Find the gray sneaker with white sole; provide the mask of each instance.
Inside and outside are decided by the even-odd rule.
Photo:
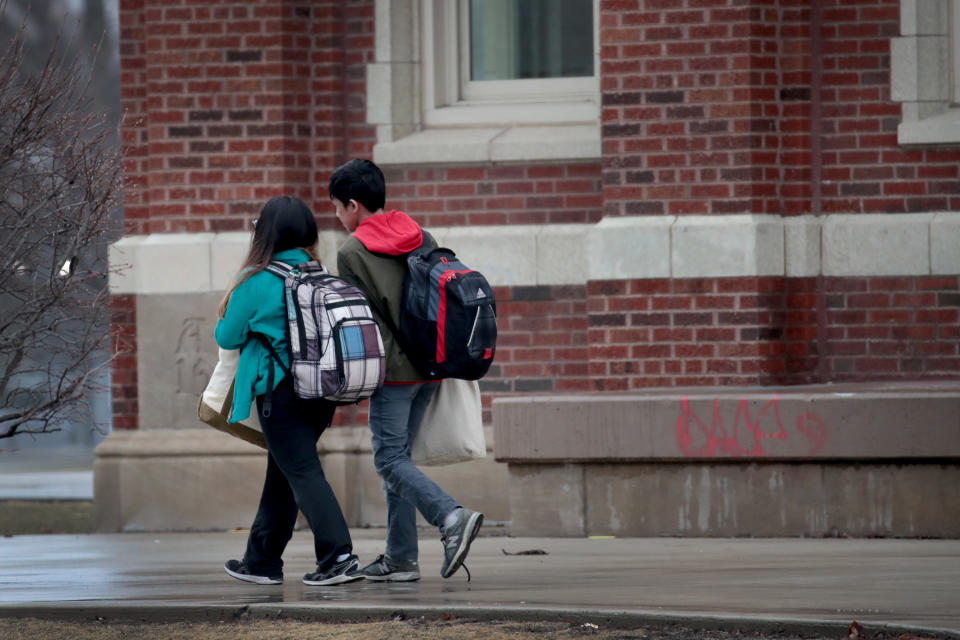
[[[355,572],[367,580],[385,582],[400,582],[415,581],[420,579],[419,564],[415,561],[396,561],[382,553],[371,563]]]
[[[441,571],[441,577],[447,578],[454,574],[462,565],[468,553],[472,542],[478,533],[483,521],[483,514],[460,507],[456,522],[451,526],[443,528],[441,540],[444,548],[444,560]],[[469,570],[464,567],[467,572],[469,582],[470,578]]]

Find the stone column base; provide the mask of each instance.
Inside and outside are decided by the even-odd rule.
[[[97,449],[94,470],[95,522],[97,532],[221,530],[250,527],[258,504],[266,466],[264,450],[209,428],[168,430],[117,431],[109,435]],[[332,428],[320,440],[321,463],[351,527],[386,526],[385,503],[380,481],[374,469],[367,427]],[[465,506],[485,513],[489,523],[509,521],[507,468],[489,456],[482,460],[442,467],[423,467],[423,471]],[[488,447],[492,447],[492,430],[488,430]]]

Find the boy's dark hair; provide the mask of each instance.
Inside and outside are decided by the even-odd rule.
[[[352,199],[364,206],[368,211],[374,212],[384,207],[385,199],[385,180],[382,172],[371,160],[361,159],[353,159],[335,169],[329,180],[328,190],[331,198],[335,198],[345,205]]]

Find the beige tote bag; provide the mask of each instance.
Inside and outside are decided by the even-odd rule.
[[[239,423],[229,423],[228,421],[233,399],[234,380],[239,360],[240,351],[219,348],[219,361],[215,367],[210,380],[200,399],[198,410],[198,419],[214,428],[266,449],[266,445],[259,422],[257,408],[254,401],[248,418]]]
[[[486,457],[486,445],[483,427],[481,398],[478,382],[456,379],[443,379],[431,400],[411,447],[411,461],[418,465],[431,466],[450,464]]]

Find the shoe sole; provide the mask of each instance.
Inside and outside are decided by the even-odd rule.
[[[471,543],[477,536],[483,521],[483,513],[474,512],[470,517],[466,526],[464,538],[454,557],[446,571],[441,573],[442,578],[447,578],[453,575],[461,566],[470,548]]]
[[[236,579],[244,582],[261,585],[271,585],[282,584],[283,580],[279,579],[262,576],[254,576],[246,574],[242,574],[235,572],[224,566],[224,569],[227,574]]]
[[[357,575],[349,575],[341,574],[325,580],[314,581],[310,581],[303,579],[303,584],[310,586],[327,586],[346,583],[358,580],[363,579],[363,576]]]
[[[401,572],[380,576],[375,576],[363,575],[362,577],[368,580],[376,582],[408,582],[420,580],[420,574],[411,572]]]
[[[363,579],[364,576],[357,573],[350,574],[351,571],[356,571],[359,567],[359,562],[355,561],[352,565],[342,573],[333,576],[324,580],[307,580],[305,576],[302,581],[304,585],[313,586],[327,586],[346,583]]]

